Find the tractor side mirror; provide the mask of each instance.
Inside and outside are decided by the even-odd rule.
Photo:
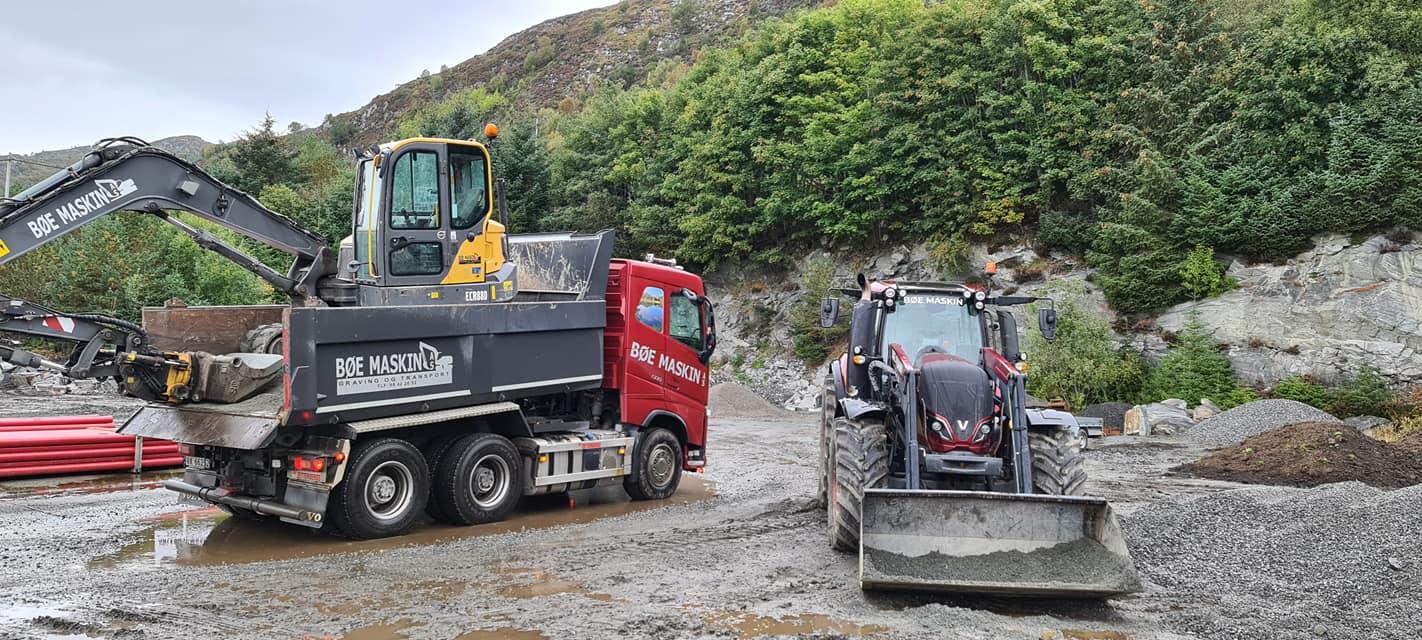
[[[1014,315],[1007,310],[997,311],[1000,336],[1001,354],[1010,362],[1015,363],[1021,358],[1020,344],[1017,321]]]
[[[1039,309],[1039,328],[1044,338],[1048,341],[1054,341],[1057,322],[1057,314],[1055,310],[1050,308]]]
[[[839,310],[839,299],[832,297],[827,297],[822,299],[820,314],[820,326],[823,328],[830,328],[834,326],[837,321]]]

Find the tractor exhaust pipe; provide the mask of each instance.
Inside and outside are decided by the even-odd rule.
[[[1140,590],[1139,578],[1118,524],[1107,501],[1100,498],[961,491],[866,489],[862,505],[860,560],[862,588],[1049,597],[1103,598]]]

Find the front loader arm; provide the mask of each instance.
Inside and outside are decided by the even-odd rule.
[[[123,139],[104,142],[75,164],[10,199],[0,199],[0,266],[112,212],[129,211],[157,215],[194,239],[200,245],[221,254],[297,300],[315,295],[317,280],[334,272],[334,261],[325,239],[285,216],[269,210],[251,196],[224,183],[193,164],[135,139]],[[188,225],[166,213],[175,210],[186,211],[295,257],[289,273],[281,274],[203,230]]]

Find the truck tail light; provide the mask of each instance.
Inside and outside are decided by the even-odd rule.
[[[196,456],[196,448],[194,445],[183,443],[178,444],[178,454],[185,456]]]
[[[299,471],[309,471],[320,472],[325,470],[326,466],[326,459],[322,457],[314,457],[294,456],[292,462],[292,469]]]

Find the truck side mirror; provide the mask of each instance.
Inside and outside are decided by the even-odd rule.
[[[1057,322],[1057,314],[1055,310],[1050,308],[1039,309],[1039,328],[1044,338],[1048,341],[1054,341]]]
[[[827,297],[822,300],[820,315],[820,326],[823,328],[830,328],[834,326],[837,321],[839,310],[839,299],[831,297]]]

